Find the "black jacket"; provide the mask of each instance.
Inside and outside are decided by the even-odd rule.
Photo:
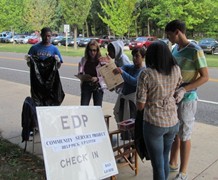
[[[23,104],[21,119],[22,119],[21,124],[23,129],[22,130],[22,142],[30,140],[29,139],[30,131],[33,131],[33,128],[38,126],[37,119],[36,111],[36,107],[35,103],[31,97],[26,97]]]
[[[146,145],[144,141],[143,134],[143,115],[144,111],[137,111],[137,113],[135,121],[135,132],[134,141],[136,150],[138,154],[142,161],[143,161],[144,157],[146,160],[150,160],[150,157],[148,152],[147,149]]]

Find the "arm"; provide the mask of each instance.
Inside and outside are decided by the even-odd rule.
[[[57,47],[54,48],[56,48],[55,55],[59,55],[58,56],[60,60],[60,63],[63,63],[63,60],[59,50],[58,51]]]
[[[145,103],[137,102],[136,105],[137,110],[142,111],[144,109]]]
[[[133,67],[134,66],[124,65],[125,66],[120,67],[122,68],[118,67],[112,71],[116,74],[120,73],[122,76],[125,82],[131,85],[135,86],[137,85],[137,81],[140,71],[139,71],[133,75],[132,75],[127,71],[131,71]]]
[[[209,80],[208,69],[207,67],[203,67],[205,68],[200,68],[199,71],[200,76],[195,80],[189,84],[185,86],[184,87],[186,91],[188,91],[196,88],[207,82]]]
[[[142,73],[140,73],[138,80],[138,82],[136,90],[136,106],[137,110],[141,111],[142,110],[144,109],[147,98],[147,76],[144,72],[143,70]]]

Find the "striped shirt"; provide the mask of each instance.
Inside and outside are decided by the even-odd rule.
[[[139,77],[138,82],[136,93],[136,101],[141,103],[145,103],[144,112],[144,120],[153,125],[160,127],[170,127],[176,125],[178,121],[177,112],[177,106],[175,100],[173,96],[176,88],[178,88],[182,81],[181,71],[178,65],[174,66],[170,75],[165,75],[158,73],[155,69],[147,68],[141,72]]]
[[[178,49],[178,45],[174,48],[172,53],[181,69],[182,76],[185,83],[188,83],[194,80],[198,77],[198,70],[201,68],[207,67],[207,65],[203,50],[197,45],[191,42],[187,45],[187,46],[179,50]]]

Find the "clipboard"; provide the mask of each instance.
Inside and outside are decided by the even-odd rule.
[[[82,81],[90,81],[92,77],[91,75],[87,74],[78,74],[74,76],[76,77]]]
[[[113,90],[118,86],[124,82],[124,81],[121,74],[114,74],[113,71],[116,67],[117,68],[116,64],[113,62],[109,62],[111,63],[105,64],[105,65],[98,68],[98,71],[99,73],[103,78],[107,86],[108,90],[112,91]]]

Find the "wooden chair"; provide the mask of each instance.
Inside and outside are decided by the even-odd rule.
[[[114,154],[116,162],[117,161],[121,159],[124,159],[125,162],[120,164],[119,167],[128,166],[134,171],[135,175],[139,174],[138,173],[138,157],[134,144],[134,140],[122,140],[122,143],[120,140],[122,130],[119,129],[112,131],[109,130],[110,118],[112,117],[109,115],[105,115],[104,117],[106,122],[107,128],[108,126],[109,136],[111,141]],[[133,155],[134,159],[134,161],[132,162],[127,158],[129,155]],[[115,180],[116,178],[117,177],[113,176],[112,175],[111,180]],[[112,143],[115,141],[117,143]]]

